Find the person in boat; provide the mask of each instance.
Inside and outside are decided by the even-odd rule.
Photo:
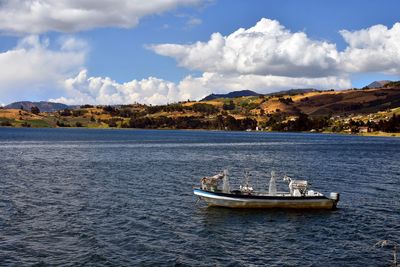
[[[295,180],[285,175],[283,179],[284,181],[288,182],[289,189],[292,196],[304,196],[306,195],[309,188],[309,184],[308,181],[304,180]]]

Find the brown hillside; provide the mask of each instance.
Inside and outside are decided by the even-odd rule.
[[[12,119],[18,119],[20,118],[24,120],[35,119],[41,119],[42,117],[43,116],[33,114],[29,112],[23,110],[17,109],[0,109],[0,116],[1,118]]]
[[[316,116],[334,114],[339,115],[351,113],[374,113],[383,110],[400,106],[400,88],[393,88],[391,89],[379,89],[357,90],[351,90],[332,92],[327,92],[304,94],[304,96],[300,98],[294,99],[293,107],[297,108],[307,114]]]

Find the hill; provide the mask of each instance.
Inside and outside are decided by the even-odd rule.
[[[391,82],[392,81],[386,80],[383,80],[379,81],[375,81],[366,86],[368,88],[379,88],[383,87],[387,84]]]
[[[323,116],[335,114],[335,115],[358,114],[375,113],[384,110],[399,107],[400,105],[400,88],[383,89],[379,88],[378,89],[358,90],[333,91],[304,94],[302,97],[298,95],[293,97],[294,103],[281,108],[289,113],[295,113],[297,109],[306,114],[313,116]]]
[[[392,81],[384,85],[385,88],[400,88],[400,81]]]
[[[97,106],[87,105],[46,113],[32,114],[29,109],[25,110],[17,109],[0,109],[0,126],[23,127],[82,127],[115,128],[177,129],[205,129],[236,130],[259,129],[277,131],[319,131],[349,133],[382,131],[393,133],[400,133],[400,82],[392,82],[381,88],[365,89],[352,89],[340,91],[320,91],[313,89],[299,89],[267,95],[244,96],[235,97],[239,94],[227,94],[220,97],[199,102],[191,101],[155,106],[138,104],[113,106]]]
[[[36,106],[37,107],[38,107],[41,112],[52,112],[65,109],[69,106],[61,103],[57,103],[44,101],[37,102],[25,101],[20,101],[18,102],[14,102],[4,107],[7,109],[21,109],[21,107],[25,110],[30,111],[32,107]]]
[[[242,90],[240,91],[236,91],[225,94],[211,94],[207,96],[200,100],[201,101],[208,101],[221,98],[233,98],[242,97],[255,96],[259,96],[260,94],[250,90]]]
[[[235,91],[225,94],[211,94],[207,96],[200,100],[201,101],[209,101],[222,98],[233,98],[244,97],[255,96],[259,96],[263,95],[250,90],[242,90],[240,91]],[[289,95],[294,95],[304,93],[314,92],[318,92],[319,90],[311,88],[307,88],[305,89],[293,89],[282,91],[275,92],[267,94],[263,94],[266,96],[270,96]]]
[[[315,89],[311,88],[308,88],[304,89],[293,89],[282,91],[275,92],[267,94],[266,95],[266,96],[270,96],[289,95],[294,95],[307,93],[314,92],[319,92],[320,90]]]

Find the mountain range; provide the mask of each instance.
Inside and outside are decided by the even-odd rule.
[[[260,94],[250,90],[242,90],[238,91],[234,91],[226,94],[211,94],[207,96],[200,100],[201,101],[210,101],[215,99],[224,98],[231,98],[244,97],[255,96],[259,96]]]
[[[28,111],[30,111],[32,107],[38,107],[41,112],[52,112],[62,110],[68,108],[69,108],[69,106],[65,104],[45,101],[36,102],[26,101],[18,101],[5,106],[6,109],[22,109]]]
[[[366,87],[371,89],[372,88],[381,88],[390,83],[392,81],[386,80],[383,80],[379,81],[375,81],[366,86]]]
[[[224,94],[211,94],[207,96],[200,100],[201,102],[215,100],[215,99],[224,98],[236,98],[240,97],[259,96],[263,96],[261,95],[268,96],[291,95],[294,95],[303,93],[316,92],[320,90],[309,88],[305,88],[307,89],[293,89],[282,91],[275,92],[267,94],[260,94],[250,90],[245,90],[235,91]]]

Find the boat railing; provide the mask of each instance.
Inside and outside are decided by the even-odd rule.
[[[271,172],[271,177],[272,183],[270,180],[269,189],[267,192],[263,192],[257,191],[250,185],[249,180],[250,175],[247,171],[245,174],[245,181],[244,185],[240,185],[238,190],[230,190],[229,180],[228,173],[225,169],[225,171],[217,174],[213,176],[206,176],[201,179],[201,189],[206,191],[226,193],[235,194],[252,195],[273,196],[285,196],[283,197],[292,196],[296,197],[313,196],[322,196],[323,194],[310,189],[310,183],[305,180],[296,180],[289,177],[285,175],[282,179],[288,183],[289,191],[290,192],[276,191],[276,179],[275,172]]]

